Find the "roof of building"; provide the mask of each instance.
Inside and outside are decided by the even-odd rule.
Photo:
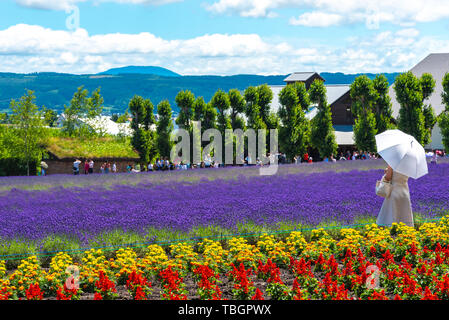
[[[328,104],[332,105],[334,103],[344,95],[350,90],[350,85],[326,85],[326,93]],[[280,107],[279,96],[280,91],[286,86],[284,85],[273,85],[269,87],[271,88],[273,94],[273,98],[270,107],[271,111],[277,112]],[[310,109],[309,113],[314,110]],[[316,114],[316,112],[312,117]]]
[[[317,72],[295,72],[291,74],[286,78],[285,77],[284,82],[302,82],[306,81],[316,74],[317,75],[324,80]]]
[[[341,84],[343,85],[326,85],[326,91],[327,101],[329,105],[331,105],[337,101],[339,99],[348,92],[350,91],[350,85],[345,85]]]
[[[432,106],[436,114],[439,115],[444,109],[444,105],[442,102],[441,94],[443,90],[442,85],[442,80],[446,72],[449,72],[449,53],[432,53],[425,58],[410,70],[416,77],[421,77],[423,73],[431,73],[436,83],[434,91],[432,95],[425,102],[426,104],[430,103]],[[392,103],[393,116],[396,118],[399,112],[400,106],[396,99],[394,88],[394,84],[392,84],[389,89],[389,96],[391,97]]]

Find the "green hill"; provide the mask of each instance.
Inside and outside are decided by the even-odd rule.
[[[104,98],[105,112],[110,113],[123,113],[126,109],[131,98],[135,94],[150,98],[155,106],[161,101],[165,99],[169,100],[174,110],[178,110],[175,104],[175,97],[180,90],[190,90],[197,96],[203,96],[205,100],[209,101],[215,92],[219,89],[227,91],[233,88],[243,90],[250,86],[254,86],[266,83],[270,85],[284,85],[283,79],[288,75],[263,76],[255,75],[211,76],[163,76],[151,74],[110,74],[80,75],[53,73],[16,74],[12,73],[0,73],[0,112],[8,111],[11,99],[18,99],[24,94],[26,89],[34,90],[39,107],[43,105],[61,112],[65,105],[69,104],[74,92],[82,85],[91,92],[100,86]],[[348,75],[340,73],[320,73],[326,80],[326,84],[334,84],[351,83],[359,74]],[[387,73],[386,76],[391,84],[398,73]],[[375,74],[367,74],[371,79]]]
[[[98,73],[101,75],[110,75],[131,74],[148,74],[160,76],[171,77],[177,77],[182,76],[170,70],[161,67],[153,66],[128,66],[124,67],[118,68],[113,68],[108,70],[104,72]]]

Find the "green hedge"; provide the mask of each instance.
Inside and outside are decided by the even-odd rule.
[[[27,175],[27,166],[26,162],[22,159],[18,158],[0,158],[0,176],[14,176]],[[37,173],[38,160],[30,160],[29,167],[30,165],[30,176],[35,176]]]

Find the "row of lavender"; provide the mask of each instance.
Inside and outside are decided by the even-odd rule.
[[[254,168],[219,169],[213,178],[206,179],[205,171],[201,171],[205,176],[195,181],[189,181],[183,173],[173,176],[165,184],[160,176],[142,179],[135,185],[118,183],[103,187],[106,181],[100,180],[85,187],[63,187],[62,180],[58,187],[41,190],[26,190],[14,188],[0,192],[0,239],[15,239],[40,240],[52,235],[62,235],[76,239],[83,245],[102,233],[117,230],[147,235],[149,228],[187,232],[200,226],[214,226],[234,232],[238,224],[247,222],[274,227],[280,223],[300,223],[304,225],[315,226],[324,222],[336,222],[347,225],[362,217],[375,217],[380,209],[383,199],[374,194],[374,184],[383,174],[378,162],[373,162],[374,170],[347,170],[351,164],[344,164],[341,170],[334,166],[330,172],[311,165],[308,170],[300,170],[293,166],[280,167],[279,174],[271,176],[258,176]],[[409,179],[413,211],[425,217],[434,217],[449,212],[449,162],[429,166],[429,174],[418,180]],[[59,176],[61,180],[74,179],[74,176]],[[110,179],[120,179],[120,175]],[[188,174],[194,178],[194,173]]]

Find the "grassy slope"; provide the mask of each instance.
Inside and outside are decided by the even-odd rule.
[[[47,150],[60,158],[76,157],[89,158],[117,157],[134,158],[138,158],[138,154],[133,149],[130,144],[129,139],[120,140],[110,137],[86,139],[59,137],[49,137],[48,146]]]

